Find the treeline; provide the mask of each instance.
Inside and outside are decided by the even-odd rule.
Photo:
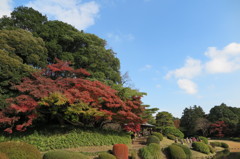
[[[112,122],[118,123],[125,129],[129,131],[139,131],[140,125],[148,116],[144,114],[145,106],[142,104],[141,97],[146,94],[124,86],[124,83],[128,80],[121,77],[120,68],[120,61],[115,55],[114,51],[106,48],[106,41],[93,34],[86,33],[78,30],[69,24],[59,21],[51,21],[39,12],[31,8],[25,7],[18,7],[12,12],[10,17],[4,16],[0,19],[0,123],[0,128],[10,133],[14,131],[25,131],[27,127],[41,125],[39,124],[53,123],[61,125],[68,124],[80,126],[91,126],[102,127],[104,124]]]
[[[184,109],[183,114],[179,122],[180,122],[180,126],[179,128],[188,136],[200,135],[204,136],[221,137],[239,136],[240,128],[240,108],[228,106],[223,103],[220,105],[215,106],[211,109],[209,114],[206,114],[200,106],[195,106],[187,108]]]

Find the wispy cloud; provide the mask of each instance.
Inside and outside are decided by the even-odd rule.
[[[2,17],[4,15],[10,16],[10,14],[12,10],[12,0],[1,0],[0,3],[0,17]]]
[[[146,64],[145,66],[140,69],[140,71],[146,71],[152,69],[152,65]]]
[[[107,38],[115,42],[130,41],[134,40],[135,38],[132,34],[128,33],[130,34],[115,33],[108,33],[107,36]]]
[[[190,57],[186,59],[185,65],[182,67],[168,72],[165,77],[167,79],[174,77],[178,80],[177,81],[179,88],[183,89],[186,93],[191,94],[195,94],[198,92],[197,88],[197,84],[196,84],[191,80],[203,74],[209,74],[226,73],[230,73],[235,71],[240,70],[240,44],[236,43],[231,43],[225,47],[224,48],[219,50],[215,47],[209,47],[205,53],[204,54],[208,59],[207,61],[203,62],[200,60],[195,59],[191,58]]]
[[[100,8],[99,4],[94,1],[86,2],[84,3],[80,1],[76,0],[70,0],[64,1],[66,0],[31,0],[27,5],[27,6],[32,7],[37,10],[44,14],[46,14],[50,19],[55,20],[59,20],[70,24],[74,26],[80,30],[84,30],[95,23],[95,19],[99,16],[98,15]]]

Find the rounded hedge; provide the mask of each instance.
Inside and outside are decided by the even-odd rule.
[[[166,135],[168,139],[173,140],[177,139],[176,138],[175,136],[171,134],[168,134]]]
[[[210,145],[208,145],[209,149],[211,153],[215,153],[215,149]]]
[[[204,144],[206,143],[198,142],[193,142],[192,146],[194,150],[207,154],[211,153],[210,152],[210,150],[208,146],[209,145]]]
[[[214,147],[221,147],[222,143],[221,145],[221,142],[210,142],[210,145]]]
[[[105,152],[106,153],[103,153],[99,154],[98,159],[115,159],[117,158],[113,155]]]
[[[191,158],[192,154],[191,150],[190,149],[190,148],[185,145],[175,143],[172,145],[174,145],[178,146],[182,148],[186,155],[186,158],[189,159]]]
[[[170,134],[175,136],[179,138],[184,138],[184,134],[178,129],[175,127],[165,127],[163,131],[163,132],[165,135]]]
[[[223,142],[221,143],[221,147],[225,148],[229,148],[229,145]]]
[[[5,153],[0,152],[0,159],[9,159]]]
[[[8,142],[4,142],[0,143],[0,152],[5,153],[8,158],[13,159],[42,159],[42,156],[39,150],[34,146],[23,142],[18,142],[10,141]]]
[[[148,145],[152,143],[154,143],[159,144],[160,142],[159,138],[157,136],[151,135],[153,136],[149,136],[147,139],[147,145]]]
[[[44,154],[43,159],[90,159],[87,156],[77,152],[72,152],[60,150],[55,150],[57,151],[51,151]]]
[[[161,150],[160,145],[155,143],[152,143],[140,149],[139,152],[140,156],[144,159],[161,159]]]
[[[200,136],[199,139],[201,140],[206,144],[208,144],[208,139],[206,137]]]
[[[153,132],[152,135],[157,136],[161,142],[163,139],[163,135],[161,133],[157,132]]]
[[[187,159],[187,157],[183,149],[180,147],[176,145],[173,145],[173,144],[168,147],[168,148],[171,158],[172,159]]]

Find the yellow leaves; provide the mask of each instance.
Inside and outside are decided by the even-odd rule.
[[[48,97],[41,98],[43,99],[39,102],[39,105],[46,106],[60,106],[66,104],[68,100],[67,99],[64,95],[58,92],[53,92],[55,93],[51,93]]]

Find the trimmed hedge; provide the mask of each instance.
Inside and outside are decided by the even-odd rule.
[[[134,149],[133,148],[130,152],[131,156],[130,155],[130,159],[138,159],[138,150]]]
[[[171,158],[172,159],[187,159],[187,156],[182,148],[176,145],[173,144],[168,147],[168,148]]]
[[[154,143],[159,144],[160,142],[159,138],[157,136],[153,135],[151,137],[150,135],[147,139],[147,145],[152,144],[150,143]]]
[[[176,138],[174,135],[168,134],[166,135],[168,139],[173,140],[177,139]]]
[[[9,159],[5,153],[0,152],[0,159]]]
[[[175,136],[179,138],[184,138],[184,134],[178,129],[175,127],[165,127],[163,131],[164,135],[170,134]]]
[[[55,150],[57,151],[51,151],[44,154],[43,159],[90,159],[87,156],[77,152],[72,152],[60,150]]]
[[[161,142],[163,139],[163,135],[161,133],[157,132],[153,132],[152,135],[157,136]]]
[[[128,159],[128,155],[129,151],[127,145],[123,144],[115,144],[113,147],[113,153],[116,157],[118,159]]]
[[[207,154],[210,154],[210,150],[207,144],[206,144],[202,142],[193,142],[192,146],[194,150]]]
[[[210,146],[211,145],[214,147],[220,147],[225,148],[229,148],[229,145],[223,142],[210,142]]]
[[[161,150],[160,145],[155,143],[153,143],[149,144],[150,145],[144,147],[139,150],[139,152],[140,156],[144,159],[161,159]]]
[[[17,142],[12,141],[8,142],[4,142],[0,143],[0,152],[5,153],[8,158],[13,159],[42,159],[42,155],[41,155],[39,150],[34,146],[23,142]]]
[[[206,144],[208,144],[208,139],[206,137],[200,136],[199,139],[201,140]]]
[[[98,159],[115,159],[117,158],[113,155],[105,152],[106,153],[103,153],[99,154]]]
[[[211,153],[215,153],[215,149],[210,145],[208,145],[209,149]]]
[[[191,150],[190,149],[190,148],[185,145],[175,143],[172,145],[174,145],[178,146],[182,148],[186,155],[186,158],[189,159],[191,158],[192,154]]]

